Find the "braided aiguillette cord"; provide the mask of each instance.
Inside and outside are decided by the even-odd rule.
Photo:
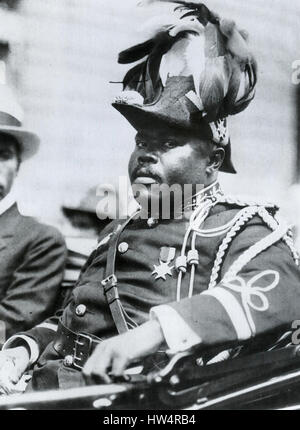
[[[274,231],[270,234],[252,246],[239,257],[228,270],[222,281],[234,278],[242,269],[245,266],[254,258],[262,252],[280,240],[286,235],[288,228],[286,225],[279,225],[272,217],[268,218],[269,214],[262,208],[260,208],[258,214],[269,227]]]
[[[200,206],[195,210],[191,216],[188,228],[184,239],[180,258],[182,262],[186,257],[186,252],[187,242],[191,232],[193,231],[195,225],[199,226],[204,222],[208,215],[212,207],[217,204],[217,199],[213,202],[208,198],[208,202],[202,206]],[[177,303],[181,298],[181,287],[183,274],[187,272],[186,264],[185,262],[185,267],[179,267],[179,272],[177,282],[177,288],[176,297]],[[189,298],[193,292],[193,288],[195,275],[195,264],[191,264],[191,273],[189,291]],[[193,235],[192,245],[192,249],[195,250],[195,240],[197,236]]]
[[[212,271],[209,285],[207,289],[211,289],[216,286],[224,256],[230,244],[234,238],[244,225],[254,217],[257,213],[259,208],[257,207],[251,207],[239,212],[239,216],[237,221],[231,229],[223,240],[219,248]]]

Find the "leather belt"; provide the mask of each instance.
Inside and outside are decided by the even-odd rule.
[[[122,225],[120,225],[116,232],[113,233],[110,242],[107,255],[107,260],[106,264],[105,277],[101,282],[107,302],[109,306],[112,317],[118,332],[120,334],[124,333],[128,331],[128,327],[123,307],[121,303],[118,291],[117,285],[118,281],[115,272],[115,266],[117,251],[117,247],[120,236],[126,227],[136,215],[135,213]]]
[[[65,359],[69,358],[68,359],[66,364],[70,367],[73,367],[81,370],[92,353],[96,347],[101,341],[101,339],[95,336],[83,333],[78,333],[74,332],[62,324],[61,320],[58,324],[58,327],[53,346],[56,352]]]

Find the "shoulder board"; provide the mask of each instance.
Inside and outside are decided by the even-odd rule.
[[[239,196],[223,195],[218,198],[218,202],[222,204],[226,204],[226,205],[243,207],[254,206],[260,206],[265,208],[266,209],[276,212],[279,210],[279,206],[276,204],[271,202],[263,201],[265,200],[259,198],[254,200],[253,198],[245,196]]]

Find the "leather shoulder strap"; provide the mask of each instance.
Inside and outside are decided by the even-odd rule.
[[[119,334],[121,334],[128,331],[128,327],[125,316],[124,311],[120,299],[117,286],[118,281],[115,272],[115,264],[117,252],[117,247],[119,240],[121,234],[127,226],[135,216],[137,214],[133,214],[123,225],[119,225],[117,229],[112,235],[110,240],[107,258],[105,274],[105,279],[101,283],[104,289],[104,293],[108,303],[112,317],[114,321],[116,327]]]

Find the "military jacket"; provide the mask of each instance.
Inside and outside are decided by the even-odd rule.
[[[222,198],[209,212],[193,240],[193,236],[187,237],[185,249],[189,257],[196,260],[192,295],[191,290],[191,270],[188,257],[185,269],[179,267],[182,261],[182,247],[190,221],[189,217],[173,220],[162,220],[149,226],[147,220],[133,219],[121,233],[117,246],[116,273],[120,298],[130,328],[147,321],[151,308],[165,304],[171,307],[200,338],[203,348],[219,347],[232,347],[261,338],[265,349],[276,338],[291,328],[292,321],[300,317],[300,273],[297,264],[297,255],[291,243],[290,237],[274,218],[275,207],[244,203],[234,199]],[[112,233],[118,229],[120,221],[114,221],[103,231],[97,248],[91,255],[82,271],[69,303],[61,313],[62,322],[73,331],[89,333],[105,339],[117,333],[101,283],[105,276],[106,259]],[[61,360],[51,346],[55,333],[56,317],[25,333],[38,342],[42,354],[37,364],[35,388],[49,388],[49,378],[56,382],[58,374],[63,374]],[[58,378],[60,387],[70,387],[69,382],[76,379],[74,370],[64,370],[70,376]],[[180,295],[178,298],[178,268],[181,275]],[[167,262],[167,271],[161,272],[163,257]],[[188,253],[192,249],[196,250],[198,255]]]

